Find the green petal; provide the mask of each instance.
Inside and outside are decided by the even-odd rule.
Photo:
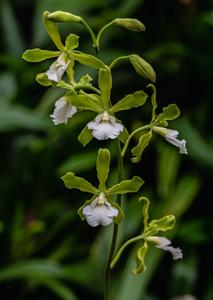
[[[119,183],[106,190],[106,194],[108,195],[119,194],[124,194],[128,193],[137,192],[144,183],[143,179],[137,176],[135,176],[131,179],[122,181]]]
[[[139,198],[139,202],[145,201],[143,202],[145,202],[143,206],[143,216],[144,230],[146,230],[148,224],[149,214],[149,207],[150,203],[148,198],[143,196]]]
[[[64,47],[61,40],[56,24],[52,21],[48,19],[49,12],[47,11],[45,11],[43,15],[43,22],[45,26],[47,32],[54,43],[59,50],[64,51]]]
[[[106,185],[105,184],[108,177],[110,165],[110,153],[108,149],[102,149],[100,148],[98,152],[97,160],[96,162],[97,176],[99,180],[99,188],[100,190],[104,190],[106,189]]]
[[[74,34],[70,34],[66,39],[65,43],[65,47],[66,51],[69,51],[74,49],[78,47],[79,45],[79,36]]]
[[[113,106],[110,108],[109,112],[111,113],[115,113],[122,110],[128,110],[132,108],[133,107],[138,107],[145,104],[146,100],[147,100],[148,96],[144,91],[140,90],[132,94],[127,95]]]
[[[54,83],[50,80],[49,80],[46,74],[47,73],[39,73],[38,75],[37,73],[36,80],[39,84],[40,84],[44,86],[50,86]]]
[[[152,136],[152,132],[151,131],[147,133],[146,133],[141,136],[137,145],[131,150],[133,157],[131,160],[133,163],[138,163],[141,159],[142,154],[145,149],[149,144]]]
[[[180,116],[180,111],[177,105],[175,104],[171,104],[166,107],[163,108],[163,112],[159,114],[154,122],[154,125],[166,125],[167,127],[167,120],[173,120]]]
[[[75,174],[71,172],[67,172],[63,177],[60,178],[64,181],[65,186],[70,189],[78,189],[84,192],[87,192],[92,194],[96,194],[100,191],[97,188],[93,187],[91,183],[90,183],[84,179],[80,177],[75,176]]]
[[[112,78],[110,69],[108,67],[103,69],[103,68],[99,70],[99,77],[98,82],[101,93],[101,97],[104,104],[105,109],[107,109],[109,105],[110,96],[111,92],[112,84]]]
[[[44,50],[37,48],[29,50],[28,50],[23,53],[22,58],[27,61],[30,62],[39,62],[50,58],[57,57],[60,55],[60,51],[52,51]]]
[[[173,215],[168,215],[158,219],[152,220],[148,225],[147,231],[144,233],[148,236],[157,234],[160,231],[165,231],[173,229],[175,225],[175,216]]]
[[[88,129],[87,125],[86,125],[79,135],[78,138],[79,142],[85,147],[93,138],[93,136],[91,130]]]
[[[90,67],[99,69],[101,68],[105,68],[105,64],[101,61],[95,57],[91,55],[79,52],[72,52],[71,56],[76,60],[82,64],[86,65]]]
[[[142,273],[146,271],[146,266],[144,261],[145,259],[146,253],[147,255],[148,246],[146,242],[144,242],[143,246],[139,248],[138,249],[136,253],[136,258],[135,256],[136,264],[136,269],[131,272],[136,275],[137,274],[138,274]]]
[[[90,96],[82,95],[78,95],[71,93],[70,93],[67,97],[71,104],[75,106],[79,109],[86,110],[90,110],[99,113],[101,113],[103,110],[100,105],[98,105],[96,101],[93,100]]]

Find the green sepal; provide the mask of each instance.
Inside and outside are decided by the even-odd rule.
[[[116,203],[108,200],[112,206],[116,208],[118,211],[118,215],[115,217],[114,217],[113,221],[117,224],[118,224],[124,220],[124,213],[121,207]]]
[[[85,203],[79,208],[77,212],[80,217],[82,221],[85,220],[85,216],[83,214],[83,208],[88,205],[90,205],[93,200],[94,200],[96,196],[94,196],[89,200],[85,201]]]
[[[93,78],[88,74],[84,75],[80,78],[80,79],[78,83],[78,84],[83,85],[90,85],[90,84],[93,80]]]
[[[79,135],[78,137],[78,141],[85,147],[93,138],[93,137],[92,133],[90,129],[88,129],[87,125],[86,125]]]
[[[75,92],[74,87],[70,84],[62,80],[61,80],[57,83],[57,87],[59,87],[64,89],[69,90],[73,92]]]
[[[143,245],[144,246],[139,247],[137,250],[135,258],[136,264],[136,269],[131,272],[135,275],[140,274],[146,271],[145,258],[147,253],[148,247],[146,240]]]
[[[166,126],[168,125],[167,120],[173,120],[179,117],[180,113],[180,111],[177,105],[175,104],[171,104],[166,107],[163,108],[163,112],[158,115],[154,122],[154,125],[159,125]]]
[[[63,176],[61,178],[64,182],[65,186],[70,189],[78,189],[84,192],[87,192],[92,194],[96,194],[100,191],[98,189],[93,186],[92,185],[92,184],[87,181],[83,178],[75,176],[76,175],[72,172],[68,172]]]
[[[131,150],[133,157],[132,156],[131,160],[133,163],[138,163],[141,159],[142,154],[145,149],[149,144],[152,137],[152,133],[150,130],[149,132],[142,135],[139,140],[138,144]]]
[[[141,178],[137,176],[135,176],[131,179],[122,181],[119,183],[106,190],[105,194],[107,195],[120,194],[124,194],[128,193],[137,192],[144,183],[144,180]]]
[[[150,87],[152,90],[151,102],[152,104],[152,118],[151,122],[152,121],[156,118],[156,110],[157,106],[156,95],[156,89],[155,85],[151,84],[147,85],[148,89]]]
[[[37,73],[36,80],[36,81],[40,84],[44,86],[49,86],[53,85],[52,81],[48,79],[47,75],[45,74],[47,73],[39,73],[38,75]]]
[[[58,29],[55,23],[48,19],[48,15],[51,14],[47,11],[46,10],[43,14],[43,22],[47,32],[54,43],[59,50],[64,51],[64,45],[62,43]]]
[[[74,75],[74,65],[75,61],[72,59],[71,59],[69,64],[68,65],[67,69],[66,67],[66,71],[69,81],[71,82],[69,83],[75,84]]]
[[[105,68],[101,68],[99,71],[99,76],[98,83],[101,93],[101,97],[105,108],[107,109],[109,105],[110,96],[111,94],[112,82],[112,78],[110,69],[107,67]]]
[[[143,202],[141,201],[145,202],[143,206],[142,215],[143,213],[144,232],[146,229],[148,224],[149,216],[149,208],[150,202],[148,198],[143,196],[139,198],[139,202]]]
[[[130,61],[134,68],[137,73],[146,79],[150,80],[151,82],[155,82],[156,80],[156,75],[154,70],[151,65],[142,58],[139,56],[135,54],[133,54],[129,56]]]
[[[146,236],[154,235],[158,233],[160,231],[165,231],[173,229],[175,225],[176,220],[174,215],[167,215],[159,219],[155,219],[151,221],[148,225],[147,230],[145,233]]]
[[[55,51],[43,50],[38,48],[34,48],[34,49],[27,50],[23,53],[22,58],[25,60],[29,62],[39,62],[50,58],[57,57],[59,56],[61,52],[59,51]]]
[[[117,25],[129,30],[138,32],[145,31],[145,27],[144,24],[137,19],[129,18],[115,18],[117,19],[113,20],[113,24]]]
[[[140,90],[132,94],[130,94],[126,96],[110,108],[109,112],[111,113],[115,113],[122,110],[127,110],[132,108],[133,107],[138,107],[145,104],[146,100],[147,100],[148,96],[144,91]]]
[[[108,149],[104,149],[100,148],[98,151],[98,153],[96,163],[97,176],[99,181],[99,190],[104,191],[105,191],[106,187],[106,185],[105,184],[108,177],[110,166],[110,153]]]
[[[123,126],[125,128],[123,130],[118,137],[119,141],[121,141],[124,145],[129,136],[128,130]],[[122,122],[118,120],[119,124],[120,123]]]
[[[99,113],[101,113],[103,110],[100,105],[97,104],[92,98],[85,95],[78,95],[71,93],[67,95],[68,101],[77,108],[83,110],[90,110]]]
[[[74,51],[76,52],[72,52],[71,56],[77,61],[80,62],[80,63],[96,69],[105,68],[105,64],[101,61],[95,57],[91,55]]]
[[[74,34],[70,34],[66,39],[65,43],[65,47],[66,51],[69,51],[74,49],[78,47],[79,45],[79,36]]]
[[[81,22],[82,18],[78,16],[68,12],[60,11],[56,11],[52,13],[49,13],[48,18],[48,19],[53,21],[56,22]]]

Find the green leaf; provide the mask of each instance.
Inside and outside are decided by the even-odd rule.
[[[166,107],[163,108],[163,112],[159,114],[154,122],[155,126],[157,123],[158,125],[165,124],[165,121],[169,120],[173,120],[179,117],[180,113],[180,111],[177,105],[175,104],[171,104]],[[167,122],[166,123],[167,125]]]
[[[148,198],[143,196],[139,198],[139,202],[145,201],[143,202],[145,202],[143,206],[143,215],[144,231],[145,231],[148,224],[149,214],[149,207],[150,203]]]
[[[48,18],[48,19],[53,21],[56,22],[81,22],[82,18],[78,16],[68,12],[60,11],[56,11],[52,13],[49,13]]]
[[[47,32],[54,43],[59,50],[64,51],[64,47],[61,40],[60,35],[58,31],[56,24],[48,19],[49,12],[47,11],[46,10],[43,14],[43,22]]]
[[[152,88],[153,93],[152,94],[151,98],[152,108],[152,122],[156,117],[156,110],[157,106],[156,95],[156,88],[153,84],[150,84],[146,86]]]
[[[147,228],[147,232],[144,233],[147,235],[154,235],[158,233],[160,231],[165,231],[173,229],[175,225],[175,216],[173,215],[167,215],[163,217],[162,218],[153,220],[149,223]]]
[[[71,56],[76,60],[82,64],[86,65],[90,67],[98,69],[106,67],[104,63],[95,57],[91,55],[74,51],[76,52],[72,52]]]
[[[144,242],[143,246],[139,248],[138,249],[136,253],[136,258],[135,256],[136,264],[136,269],[135,269],[131,272],[136,275],[142,273],[146,271],[146,266],[144,261],[145,259],[146,253],[147,255],[148,246],[146,242]]]
[[[146,100],[147,100],[148,96],[144,91],[140,90],[132,94],[130,94],[126,96],[110,108],[109,112],[111,113],[115,113],[122,110],[127,110],[132,108],[133,107],[138,107],[145,104]]]
[[[61,178],[64,182],[65,186],[70,189],[78,189],[84,192],[87,192],[92,194],[96,194],[100,191],[97,188],[93,187],[91,183],[90,183],[84,179],[80,177],[75,176],[75,174],[71,172],[68,172],[63,176]]]
[[[151,82],[155,82],[156,80],[156,75],[154,70],[151,65],[142,58],[139,56],[134,54],[129,56],[130,61],[134,68],[137,73],[146,79],[150,80]]]
[[[143,179],[137,176],[135,176],[131,179],[122,181],[119,183],[106,190],[106,195],[121,194],[136,192],[137,192],[144,183]]]
[[[73,105],[77,107],[79,109],[86,110],[90,110],[99,113],[101,113],[103,110],[100,105],[97,104],[92,98],[85,95],[78,95],[71,93],[69,94],[67,94],[68,101]]]
[[[152,137],[152,133],[151,131],[147,133],[146,133],[141,136],[137,145],[131,150],[133,157],[131,160],[133,163],[138,163],[141,159],[142,154],[145,149],[149,144]]]
[[[79,45],[79,36],[74,34],[70,34],[66,39],[65,43],[65,47],[66,51],[69,51],[74,49],[78,47]]]
[[[27,50],[23,53],[22,58],[29,62],[39,62],[50,58],[57,57],[60,55],[60,51],[55,51],[43,50],[38,48],[34,48],[36,49]]]
[[[101,97],[105,108],[108,108],[109,104],[110,97],[111,93],[112,83],[112,78],[110,69],[108,67],[103,69],[103,68],[99,70],[99,77],[98,82],[101,93]]]
[[[129,30],[138,32],[143,31],[145,31],[145,27],[144,24],[139,21],[139,20],[131,18],[115,18],[117,19],[113,20],[113,24],[116,24],[114,25],[120,26]]]
[[[37,73],[36,80],[39,84],[40,84],[44,86],[51,86],[52,84],[51,80],[49,80],[46,74],[47,73],[39,73],[38,75]]]
[[[99,188],[100,190],[104,190],[106,189],[106,185],[105,184],[108,177],[110,165],[110,153],[108,149],[104,149],[100,148],[98,151],[98,154],[96,163],[97,175],[99,182]]]
[[[93,136],[91,130],[90,131],[86,125],[83,130],[81,132],[78,137],[78,141],[85,147],[93,138]]]
[[[40,279],[36,280],[36,283],[39,283],[44,285],[54,292],[60,299],[65,300],[77,300],[77,298],[74,294],[73,291],[69,290],[71,289],[69,288],[63,284],[58,280],[50,278],[38,278]]]

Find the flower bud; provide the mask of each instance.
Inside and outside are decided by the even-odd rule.
[[[60,11],[56,11],[52,13],[49,13],[48,15],[48,19],[55,22],[80,22],[82,20],[81,17],[75,15],[67,12]]]
[[[135,54],[129,56],[130,61],[133,66],[138,74],[139,74],[143,77],[151,81],[151,82],[155,82],[156,80],[156,75],[154,70],[151,65],[142,58],[139,56]]]
[[[140,20],[129,18],[116,18],[113,23],[118,26],[120,26],[132,31],[140,32],[141,31],[145,31],[145,27],[144,24],[139,21]]]

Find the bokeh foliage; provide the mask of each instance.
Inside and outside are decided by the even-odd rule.
[[[132,248],[113,271],[113,289],[114,299],[125,300],[149,300],[166,299],[185,294],[193,294],[199,299],[209,300],[213,299],[213,291],[209,263],[211,259],[210,244],[212,237],[212,224],[209,203],[213,164],[213,142],[211,129],[212,119],[211,113],[213,52],[213,1],[179,0],[156,1],[152,0],[89,1],[77,0],[70,1],[66,0],[2,0],[0,4],[1,30],[0,63],[1,67],[0,82],[0,132],[1,138],[0,225],[0,280],[1,292],[5,299],[62,299],[66,300],[79,299],[101,299],[102,287],[102,274],[106,257],[111,227],[106,229],[93,229],[81,222],[76,212],[86,198],[77,192],[71,192],[65,189],[59,177],[67,171],[72,171],[95,181],[95,162],[98,143],[94,141],[84,150],[76,138],[82,127],[82,123],[87,122],[93,116],[89,113],[82,113],[70,121],[69,126],[53,126],[49,116],[53,109],[53,104],[64,92],[51,88],[47,91],[36,83],[34,75],[47,69],[49,63],[29,64],[21,60],[21,54],[28,48],[38,47],[53,50],[53,46],[43,27],[41,16],[44,10],[66,10],[83,16],[95,28],[99,28],[115,17],[136,17],[146,25],[146,33],[132,33],[116,28],[106,33],[101,46],[101,56],[107,63],[119,55],[134,53],[140,54],[153,65],[157,73],[158,100],[161,107],[175,101],[181,109],[182,116],[172,124],[188,142],[189,157],[180,157],[177,150],[166,144],[159,138],[147,149],[141,162],[135,166],[137,174],[145,179],[146,183],[143,193],[153,200],[152,205],[153,215],[174,214],[178,219],[176,231],[173,235],[174,242],[183,249],[184,257],[182,261],[173,263],[168,256],[153,248],[147,259],[147,272],[140,276],[131,275],[134,252]],[[135,76],[130,67],[124,64],[114,70],[113,96],[121,98],[124,94],[146,86],[146,82]],[[126,203],[126,219],[120,231],[120,241],[125,240],[141,230],[141,212],[137,200],[132,196]],[[80,26],[66,25],[59,26],[63,35],[71,32],[80,34],[80,48],[93,52],[88,35]],[[147,105],[145,109],[135,110],[133,114],[121,113],[129,128],[134,128],[138,124],[143,124],[151,109]],[[92,71],[78,66],[76,76],[80,77],[82,73]],[[116,177],[116,164],[109,180],[113,183]],[[130,162],[125,171],[132,175],[132,167]],[[110,147],[112,151],[112,158],[116,156],[112,143]]]

